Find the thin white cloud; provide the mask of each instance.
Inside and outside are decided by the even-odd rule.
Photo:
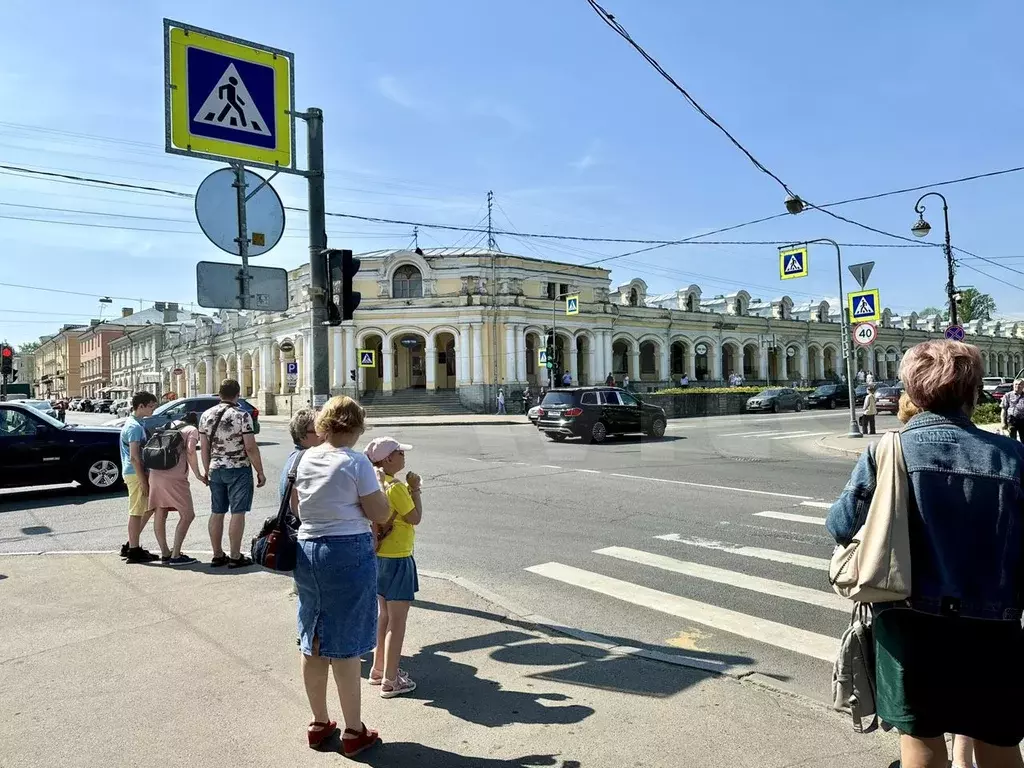
[[[593,139],[584,154],[577,159],[569,163],[570,166],[579,172],[586,170],[597,164],[600,160],[601,141],[597,139]]]
[[[400,106],[406,109],[413,110],[422,110],[425,106],[411,92],[400,83],[396,77],[389,75],[385,75],[378,78],[376,83],[378,91],[387,99]]]
[[[532,124],[528,117],[518,108],[507,103],[489,100],[478,100],[472,104],[469,110],[472,115],[495,118],[505,123],[510,127],[519,131],[526,131],[531,130]]]

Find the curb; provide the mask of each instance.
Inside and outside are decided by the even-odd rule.
[[[764,674],[754,671],[733,671],[726,668],[724,664],[698,658],[649,650],[618,644],[598,634],[562,624],[538,614],[532,613],[490,590],[462,577],[435,571],[421,569],[417,572],[424,577],[447,581],[506,611],[510,617],[535,627],[539,630],[566,636],[597,647],[612,656],[630,656],[710,673],[777,695],[782,695],[808,708],[834,716],[848,719],[848,715],[836,712],[833,708],[822,702],[790,689]]]
[[[819,447],[832,452],[839,453],[848,456],[859,457],[863,450],[852,449],[829,444],[827,441],[835,438],[835,436],[824,436],[816,440],[815,443]]]
[[[450,420],[434,422],[411,421],[371,420],[370,429],[377,428],[407,427],[466,426],[507,426],[511,425],[532,426],[529,421],[510,420],[476,421],[468,421]],[[267,420],[261,419],[262,422],[287,426],[288,421]]]

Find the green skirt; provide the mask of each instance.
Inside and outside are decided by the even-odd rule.
[[[1024,739],[1024,717],[1021,713],[1020,697],[1024,687],[1024,632],[1019,622],[989,621],[936,616],[893,607],[876,613],[873,626],[876,656],[877,710],[879,718],[903,733],[920,738],[930,738],[949,733],[960,734],[997,746],[1016,746]]]

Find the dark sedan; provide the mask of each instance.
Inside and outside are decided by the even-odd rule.
[[[798,391],[792,388],[768,388],[748,399],[746,403],[746,411],[751,412],[772,412],[776,413],[783,410],[789,410],[802,411],[804,407],[804,398]]]
[[[834,409],[840,406],[849,406],[849,393],[847,385],[843,384],[829,384],[827,385],[821,385],[808,395],[807,400],[808,406],[812,408],[823,408]]]
[[[887,413],[896,414],[898,411],[900,397],[902,389],[894,387],[882,387],[877,390],[876,395],[876,408],[879,413]]]
[[[663,438],[667,424],[666,414],[662,408],[642,402],[635,394],[617,388],[603,387],[583,387],[553,390],[546,394],[541,404],[537,427],[554,441],[561,441],[569,437],[581,437],[586,442],[602,443],[609,435],[642,432],[657,438]]]
[[[16,403],[0,403],[0,487],[21,487],[78,482],[88,490],[105,491],[116,488],[122,480],[118,429],[106,427],[86,427],[62,423],[33,408]]]

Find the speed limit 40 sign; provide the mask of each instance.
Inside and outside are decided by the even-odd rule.
[[[854,342],[861,346],[870,346],[875,340],[877,336],[877,326],[873,323],[860,323],[855,326],[853,332]]]

